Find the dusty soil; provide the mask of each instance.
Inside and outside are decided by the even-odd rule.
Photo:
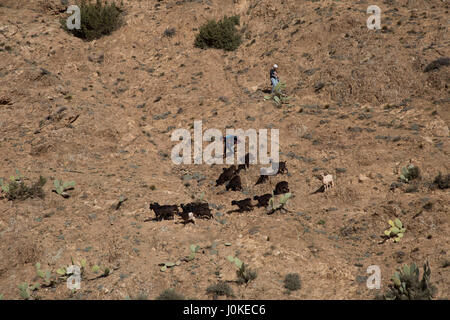
[[[86,258],[88,267],[79,291],[72,293],[63,280],[33,292],[32,299],[110,299],[143,298],[153,299],[169,287],[188,298],[210,299],[205,289],[220,280],[229,281],[237,299],[372,299],[379,291],[366,288],[367,266],[379,265],[382,273],[382,291],[386,289],[395,270],[405,263],[429,261],[438,299],[450,298],[449,239],[449,190],[428,188],[437,173],[449,174],[450,72],[448,65],[427,73],[424,68],[439,57],[449,57],[449,2],[437,0],[402,0],[378,1],[382,11],[382,30],[368,30],[366,25],[368,1],[220,0],[124,1],[126,25],[109,36],[87,43],[63,31],[59,23],[64,10],[59,1],[0,0],[0,177],[8,178],[18,168],[27,183],[46,176],[45,198],[20,201],[0,200],[0,294],[5,299],[20,299],[18,284],[37,282],[35,263],[52,272]],[[172,131],[177,128],[192,128],[194,120],[203,120],[203,128],[273,128],[280,129],[281,160],[286,161],[290,174],[273,176],[269,182],[255,187],[259,165],[241,173],[243,192],[226,191],[214,184],[224,165],[174,165],[170,159]],[[244,43],[234,52],[193,48],[196,31],[207,20],[225,15],[240,14]],[[210,204],[215,218],[184,226],[179,220],[154,222],[149,203],[180,204],[202,197]],[[285,211],[268,216],[262,208],[246,213],[230,213],[231,201],[271,192],[278,181],[287,180],[293,195]],[[280,67],[279,73],[292,100],[280,108],[264,98],[269,68],[276,62]],[[257,278],[247,286],[234,283],[236,267],[226,259],[228,255],[237,256],[257,272]],[[394,217],[399,217],[407,229],[402,242],[382,241],[383,232]],[[392,189],[399,176],[399,170],[410,162],[421,169],[421,179]],[[201,246],[194,259],[161,272],[159,264],[188,256],[191,243]],[[314,176],[324,171],[333,174],[337,186],[327,192],[312,194],[322,183]],[[77,182],[67,199],[51,191],[54,179]],[[302,289],[286,294],[282,281],[287,273],[299,273]],[[90,270],[96,264],[111,268],[109,276],[97,278]],[[176,28],[174,37],[164,37],[166,28]],[[119,209],[115,208],[120,196],[128,197]]]

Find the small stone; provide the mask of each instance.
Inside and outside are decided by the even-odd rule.
[[[360,174],[358,180],[361,184],[362,183],[369,180],[369,178],[363,174]]]

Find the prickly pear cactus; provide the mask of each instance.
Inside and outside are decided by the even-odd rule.
[[[419,169],[418,167],[413,165],[410,165],[406,167],[402,167],[401,172],[401,176],[400,174],[399,179],[403,182],[408,183],[409,181],[414,179],[418,177],[419,175]]]
[[[428,261],[424,265],[422,278],[420,281],[420,271],[414,262],[409,265],[404,265],[402,270],[395,272],[391,279],[393,283],[389,285],[389,291],[384,296],[385,299],[390,300],[432,300],[436,290],[434,286],[430,283],[431,271]]]
[[[75,182],[73,181],[67,181],[65,182],[61,180],[55,180],[54,182],[54,186],[53,191],[62,196],[67,199],[70,195],[65,191],[73,189],[75,185]]]
[[[272,196],[269,200],[269,203],[266,209],[267,210],[267,214],[272,214],[276,211],[282,209],[287,210],[283,207],[287,204],[287,202],[292,196],[292,194],[290,193],[286,193],[280,196],[278,203],[279,204],[275,204],[275,197],[273,192],[272,191]]]
[[[391,227],[388,229],[384,231],[385,236],[389,237],[390,238],[394,238],[394,242],[398,242],[403,238],[405,231],[406,233],[406,228],[404,228],[402,223],[397,217],[394,221],[390,220],[388,222]]]

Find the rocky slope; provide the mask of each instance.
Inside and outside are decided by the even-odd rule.
[[[429,187],[437,173],[449,174],[450,70],[448,65],[425,73],[425,68],[436,59],[450,56],[448,2],[436,0],[391,0],[382,2],[382,30],[368,30],[366,25],[368,1],[272,1],[268,0],[124,1],[126,25],[109,36],[87,43],[63,31],[58,20],[66,16],[60,1],[0,0],[0,177],[9,177],[17,168],[30,183],[41,175],[48,178],[45,198],[20,201],[0,200],[0,293],[7,299],[20,299],[18,284],[36,282],[35,262],[54,273],[59,268],[86,259],[89,271],[75,295],[62,282],[33,292],[33,298],[118,299],[144,297],[152,299],[169,287],[189,298],[207,299],[206,288],[220,280],[236,280],[235,267],[226,256],[237,256],[259,274],[247,287],[230,282],[237,299],[372,299],[379,291],[366,289],[367,266],[380,265],[384,291],[394,271],[404,263],[429,261],[438,298],[449,299],[449,191]],[[256,186],[258,165],[241,174],[243,191],[227,191],[214,185],[224,166],[172,164],[170,135],[176,128],[191,129],[195,120],[203,120],[203,128],[280,129],[281,160],[286,161],[290,174],[273,177],[268,183]],[[239,13],[244,41],[236,52],[194,49],[194,36],[205,21]],[[178,204],[201,198],[209,203],[215,218],[184,226],[176,221],[153,222],[149,203]],[[294,196],[287,205],[290,212],[267,215],[262,208],[246,213],[230,213],[231,201],[271,192],[278,181],[287,180]],[[275,63],[292,99],[280,108],[263,98],[268,85],[268,70]],[[408,230],[400,243],[380,241],[389,219],[400,218]],[[411,163],[419,167],[422,175],[416,182],[395,187],[401,167]],[[188,256],[191,243],[201,246],[194,259],[161,273],[159,264]],[[77,185],[66,199],[51,191],[54,179],[73,180]],[[328,192],[312,194],[322,184],[314,176],[324,171],[334,175],[336,186]],[[287,273],[299,273],[303,288],[287,295],[282,283]],[[90,269],[95,264],[110,267],[111,274],[97,279]],[[173,37],[163,36],[168,27],[177,29]],[[116,210],[121,195],[128,199]]]

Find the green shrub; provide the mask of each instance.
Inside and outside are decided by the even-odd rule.
[[[223,296],[232,297],[234,296],[233,292],[231,288],[227,283],[223,282],[217,282],[219,283],[209,286],[206,291],[208,295],[209,294],[212,294],[214,299],[217,299],[218,296]]]
[[[392,278],[393,284],[388,285],[389,289],[382,297],[378,296],[377,298],[383,298],[387,300],[431,300],[435,293],[436,289],[430,282],[431,272],[428,260],[424,265],[422,279],[419,279],[419,268],[413,263],[410,265],[404,265],[403,270],[394,274]]]
[[[177,293],[172,289],[168,289],[164,291],[155,299],[158,300],[185,300],[185,298],[181,295]]]
[[[282,92],[286,87],[286,83],[281,80],[280,80],[274,89],[274,92],[269,95],[264,96],[264,100],[272,100],[272,98],[274,102],[277,107],[280,107],[284,104],[288,103],[288,101],[292,98],[288,96],[287,96]]]
[[[23,283],[18,286],[21,298],[25,300],[28,300],[31,296],[28,283]]]
[[[402,167],[401,174],[399,178],[401,181],[407,183],[412,180],[416,179],[420,177],[420,170],[417,166],[411,165],[410,165],[406,167]]]
[[[81,19],[81,29],[77,29],[69,30],[66,25],[66,19],[61,20],[64,29],[77,37],[90,41],[112,33],[114,31],[118,29],[123,23],[121,14],[123,10],[114,3],[110,4],[101,0],[97,0],[94,4],[89,0],[82,0],[79,4]]]
[[[295,291],[300,289],[301,288],[301,284],[299,276],[297,273],[290,273],[292,274],[287,274],[284,280],[284,287],[290,291]]]
[[[30,186],[26,186],[22,179],[15,179],[13,176],[8,183],[4,182],[3,179],[0,179],[1,190],[5,198],[12,201],[15,200],[25,200],[29,198],[44,198],[45,196],[43,189],[42,189],[46,182],[46,180],[44,177],[40,176],[39,180]]]
[[[256,271],[251,270],[247,265],[243,264],[242,264],[240,268],[236,271],[237,277],[237,283],[240,284],[247,284],[258,277]]]
[[[239,25],[239,16],[235,16],[229,17],[225,16],[221,21],[217,21],[211,20],[209,21],[201,27],[199,32],[196,37],[195,42],[195,46],[203,49],[210,48],[222,49],[226,51],[233,51],[238,48],[242,41],[240,32],[236,29],[236,25]]]

